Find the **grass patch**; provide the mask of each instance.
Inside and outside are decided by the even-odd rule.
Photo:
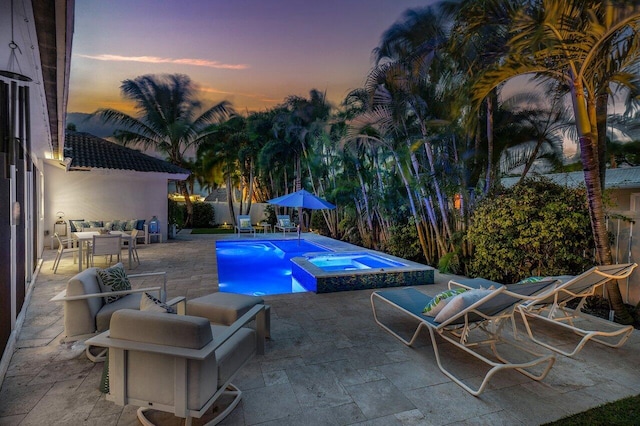
[[[546,424],[546,426],[610,425],[629,425],[636,424],[640,418],[640,395],[634,396],[593,408],[584,412],[580,413]]]
[[[234,229],[232,228],[196,228],[192,229],[191,234],[232,234],[234,233]]]

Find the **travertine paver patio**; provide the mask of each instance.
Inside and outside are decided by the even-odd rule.
[[[443,425],[447,424],[536,425],[640,392],[640,334],[636,331],[624,347],[614,350],[590,343],[574,360],[560,356],[544,382],[534,382],[514,371],[496,375],[481,397],[475,398],[453,383],[438,370],[427,334],[416,348],[407,348],[378,327],[373,321],[369,301],[370,290],[318,295],[309,293],[266,297],[272,308],[272,338],[267,344],[266,354],[255,358],[234,382],[244,391],[243,401],[222,425]],[[69,258],[63,259],[56,276],[50,270],[54,252],[49,249],[35,283],[17,346],[0,391],[0,425],[118,425],[137,424],[134,406],[120,407],[107,401],[98,389],[103,364],[93,364],[83,354],[83,345],[61,344],[63,306],[48,301],[78,269]],[[214,245],[215,237],[179,234],[178,238],[163,244],[139,245],[141,263],[131,272],[168,271],[168,296],[197,297],[217,290]],[[472,382],[476,376],[475,366],[467,356],[457,352],[447,352],[450,362]],[[444,288],[450,276],[436,273],[436,285],[423,288],[432,294]]]

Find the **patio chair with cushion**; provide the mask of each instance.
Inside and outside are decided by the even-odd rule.
[[[563,283],[556,288],[549,294],[540,295],[532,300],[526,301],[517,308],[520,313],[529,337],[537,343],[568,357],[574,356],[591,340],[613,348],[622,346],[627,340],[635,328],[631,325],[623,325],[587,314],[582,309],[588,297],[593,296],[611,279],[617,280],[629,277],[638,264],[632,263],[624,264],[596,266],[581,274],[574,277],[563,277]],[[533,325],[536,321],[568,331],[570,335],[577,335],[581,337],[575,346],[565,349],[561,347],[569,344],[567,340],[563,338],[559,344],[553,344],[545,332],[539,332],[534,336]],[[569,308],[567,304],[575,304],[575,308]]]
[[[216,424],[225,418],[239,403],[242,393],[231,382],[242,367],[255,356],[257,344],[256,331],[243,326],[257,316],[264,306],[256,305],[230,326],[212,325],[208,319],[193,316],[129,310],[120,310],[112,316],[110,330],[91,339],[87,343],[97,346],[108,348],[109,360],[108,368],[109,392],[106,399],[122,406],[130,404],[139,406],[137,415],[142,424],[150,425],[152,416],[150,409],[170,413],[185,420],[190,426],[192,418],[201,418],[209,425]],[[232,401],[218,413],[210,409],[222,395],[233,395]]]
[[[92,243],[91,251],[89,252],[90,256],[91,265],[94,266],[94,260],[96,256],[109,256],[109,266],[113,259],[113,255],[117,255],[117,261],[120,262],[121,256],[122,239],[121,235],[94,235]]]
[[[429,332],[437,364],[440,370],[448,377],[472,395],[477,396],[482,393],[492,376],[501,370],[515,370],[534,380],[541,380],[545,378],[555,361],[553,354],[542,354],[511,339],[508,340],[501,334],[505,320],[512,320],[515,306],[533,295],[546,291],[555,285],[555,281],[542,281],[524,285],[512,291],[505,288],[468,290],[464,289],[451,289],[431,297],[412,287],[373,292],[371,298],[374,320],[385,330],[408,346],[413,345],[422,329],[426,328]],[[437,336],[486,365],[488,369],[482,378],[479,386],[473,387],[444,366],[443,358],[448,358],[440,352]],[[417,326],[410,339],[405,338],[379,319],[381,315],[392,315],[388,310],[383,314],[381,309],[376,307],[376,302],[385,302],[383,306],[392,307],[391,312],[397,312],[418,322]],[[510,358],[516,357],[517,361],[508,361],[506,352]]]
[[[292,223],[288,215],[277,215],[277,221],[275,227],[276,230],[282,230],[284,236],[286,236],[286,232],[297,232],[298,228],[295,224]]]
[[[139,230],[135,229],[131,233],[131,239],[126,239],[128,240],[122,239],[122,249],[129,250],[129,243],[131,246],[131,252],[134,260],[140,265],[140,261],[137,249],[137,239],[139,234]]]
[[[126,275],[122,264],[117,264],[108,269],[89,268],[77,274],[68,281],[65,289],[50,300],[64,303],[64,331],[63,342],[68,342],[84,340],[108,329],[110,320],[114,312],[121,309],[140,309],[143,293],[149,293],[156,296],[160,300],[164,302],[166,297],[166,272],[160,272]],[[130,280],[134,281],[140,279],[148,280],[155,279],[161,280],[161,285],[150,287],[132,288]],[[165,303],[171,306],[176,306],[178,313],[184,313],[186,309],[185,297],[177,297]],[[95,355],[87,345],[87,357],[93,361],[102,361],[101,354]]]
[[[242,233],[249,232],[247,233],[252,233],[255,238],[256,232],[254,227],[252,226],[250,216],[248,215],[238,215],[237,219],[237,223],[235,227],[235,231],[238,235],[238,236]]]

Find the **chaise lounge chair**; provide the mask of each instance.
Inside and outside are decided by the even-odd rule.
[[[238,236],[242,233],[247,232],[252,233],[255,238],[256,232],[254,227],[252,226],[250,216],[248,215],[238,215],[237,219],[237,223],[235,227],[235,231],[238,235]]]
[[[492,376],[499,371],[513,369],[534,380],[541,380],[545,378],[555,361],[555,356],[551,354],[540,354],[513,341],[506,341],[501,334],[504,321],[513,318],[515,306],[533,295],[547,291],[555,286],[556,281],[541,281],[520,286],[512,291],[502,287],[496,289],[468,291],[452,298],[445,308],[449,307],[449,317],[438,322],[440,314],[434,318],[423,314],[424,307],[435,299],[413,288],[405,288],[372,292],[371,299],[374,319],[378,325],[408,346],[412,346],[423,328],[428,329],[436,359],[437,365],[444,374],[472,395],[477,396],[482,393]],[[478,387],[473,388],[465,383],[443,365],[436,335],[490,367]],[[383,302],[418,322],[417,327],[410,339],[406,339],[381,321],[376,306],[376,301]],[[515,350],[529,359],[522,362],[511,362],[498,352],[497,343],[507,345],[511,351]],[[488,347],[493,354],[491,359],[476,350],[482,347]],[[542,364],[542,372],[534,372],[532,368]],[[478,339],[476,331],[480,331],[483,338]]]
[[[282,230],[284,236],[286,236],[286,232],[297,232],[298,227],[292,223],[288,215],[277,215],[277,221],[275,227],[276,230]]]
[[[568,278],[550,294],[540,296],[532,300],[524,302],[518,308],[529,336],[533,341],[566,356],[571,357],[578,353],[588,341],[592,340],[607,346],[616,348],[624,344],[634,329],[631,325],[622,325],[584,313],[582,309],[588,296],[592,296],[610,280],[627,278],[638,265],[634,263],[627,264],[596,266],[577,276]],[[576,346],[568,350],[563,349],[557,345],[552,344],[549,339],[542,340],[543,333],[538,333],[535,338],[530,319],[538,320],[553,326],[558,326],[582,337]],[[573,309],[566,307],[567,303],[579,298],[579,304]]]

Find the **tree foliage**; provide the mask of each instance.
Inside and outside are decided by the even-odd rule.
[[[483,200],[473,214],[472,223],[467,233],[467,239],[474,247],[474,254],[469,264],[470,275],[482,277],[503,283],[511,283],[530,276],[549,276],[567,274],[577,275],[594,264],[593,253],[593,238],[590,228],[589,215],[584,188],[570,189],[543,178],[529,178],[509,189],[500,188]]]

